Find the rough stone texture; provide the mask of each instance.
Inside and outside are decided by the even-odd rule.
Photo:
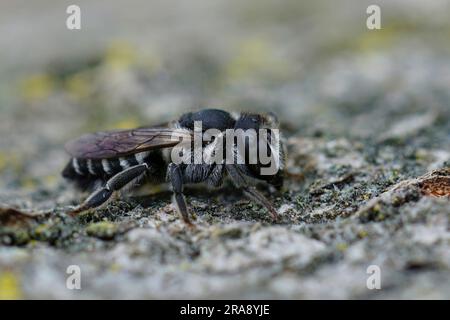
[[[450,67],[449,22],[445,2],[381,1],[383,30],[367,31],[365,23],[367,3],[355,1],[304,3],[298,1],[268,2],[214,1],[184,2],[170,7],[163,1],[131,1],[124,9],[124,2],[110,1],[106,4],[78,1],[84,13],[83,30],[75,33],[64,30],[65,5],[41,0],[39,6],[23,1],[0,5],[0,45],[2,49],[0,67],[0,298],[255,298],[362,298],[379,299],[402,298],[450,298]],[[228,110],[275,111],[281,119],[288,146],[287,178],[284,190],[278,194],[262,188],[277,208],[282,221],[274,224],[264,209],[242,198],[229,183],[217,191],[198,187],[187,189],[188,200],[195,215],[195,229],[187,228],[174,211],[166,186],[144,186],[133,195],[127,194],[104,208],[73,218],[66,215],[67,209],[84,198],[58,175],[68,159],[62,148],[64,141],[85,132],[158,123],[200,106],[222,107]],[[66,289],[67,266],[79,265],[82,272],[82,290]],[[381,270],[381,290],[367,290],[367,267],[376,264]]]

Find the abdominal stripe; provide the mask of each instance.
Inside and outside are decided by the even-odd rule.
[[[91,159],[73,158],[71,162],[71,166],[77,175],[89,177],[89,176],[96,177],[111,177],[120,172],[133,166],[140,164],[147,163],[149,154],[145,152],[140,153],[124,157],[117,158],[101,159]]]

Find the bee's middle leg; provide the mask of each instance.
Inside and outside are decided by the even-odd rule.
[[[192,224],[189,218],[188,210],[185,198],[183,192],[183,175],[181,170],[179,166],[171,162],[168,167],[168,178],[171,184],[173,192],[173,196],[174,202],[185,223],[189,225],[193,225]]]
[[[148,165],[146,163],[130,167],[118,173],[109,179],[103,187],[95,191],[80,205],[73,210],[70,214],[74,215],[89,209],[98,207],[105,203],[112,195],[116,191],[118,191],[124,187],[130,182],[144,174],[148,169]]]

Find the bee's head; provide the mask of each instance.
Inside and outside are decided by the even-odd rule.
[[[264,114],[256,114],[244,113],[240,114],[236,121],[234,129],[240,129],[244,130],[251,129],[257,130],[262,129],[274,129],[278,128],[278,120],[275,114],[271,113]]]
[[[280,188],[283,182],[283,171],[282,173],[284,159],[283,146],[279,138],[278,127],[279,125],[277,117],[272,113],[266,114],[259,114],[241,113],[236,121],[235,130],[239,130],[247,131],[247,133],[241,133],[242,137],[237,136],[237,140],[241,142],[241,148],[237,148],[241,158],[245,160],[245,164],[240,166],[241,170],[247,175],[257,179],[264,180],[278,188]],[[256,151],[256,162],[250,161],[251,153]],[[254,130],[253,136],[248,132]],[[263,172],[263,168],[270,169]],[[263,156],[266,160],[261,159]]]

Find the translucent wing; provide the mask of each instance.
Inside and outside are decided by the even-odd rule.
[[[104,159],[117,157],[136,153],[151,150],[172,147],[176,145],[183,140],[191,138],[191,133],[186,130],[177,129],[168,127],[159,126],[157,127],[146,127],[128,130],[119,130],[93,133],[84,135],[74,140],[68,142],[65,146],[66,151],[74,158],[99,159]]]

